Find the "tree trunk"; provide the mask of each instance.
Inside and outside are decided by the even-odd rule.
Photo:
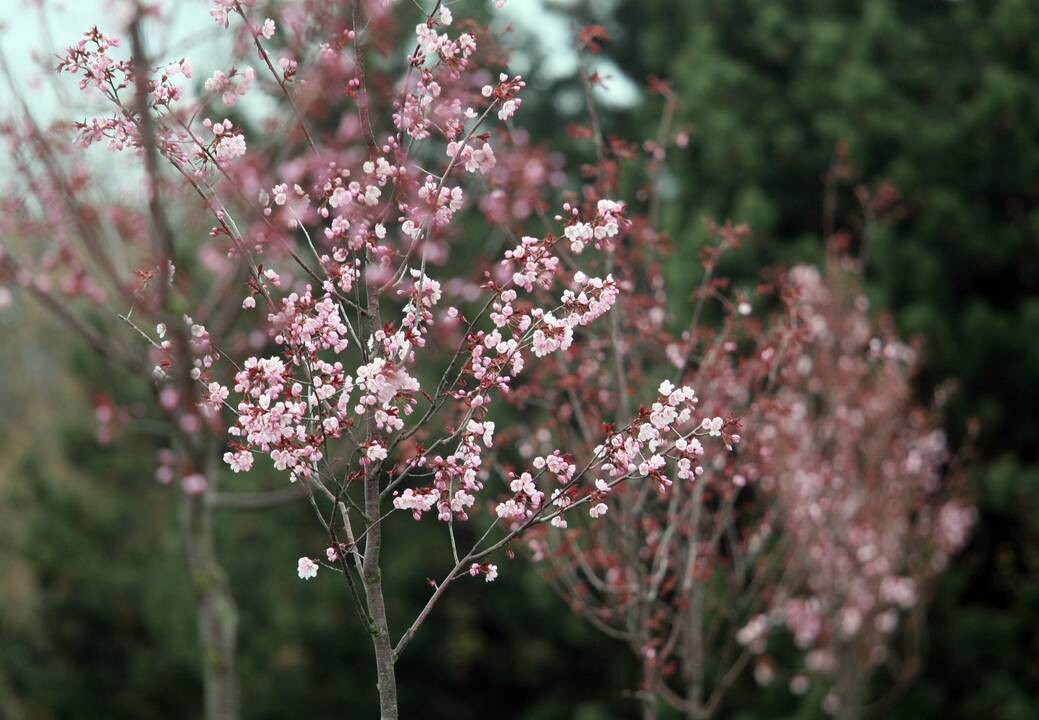
[[[377,685],[380,701],[380,717],[384,720],[398,720],[397,696],[393,652],[390,639],[384,603],[380,570],[376,566],[373,570],[365,569],[365,586],[367,603],[373,624],[372,637],[377,669]]]
[[[642,720],[656,720],[658,716],[658,709],[657,696],[655,688],[655,671],[653,665],[653,661],[647,658],[643,658],[643,671],[641,699],[642,713]]]
[[[211,485],[204,494],[185,497],[184,534],[188,562],[196,597],[199,640],[201,650],[206,720],[236,720],[239,716],[239,691],[236,665],[237,643],[237,609],[226,574],[216,555],[213,527],[213,508],[210,499],[214,489],[215,469],[207,474]]]
[[[362,570],[366,602],[371,622],[371,632],[377,672],[377,685],[380,701],[380,717],[384,720],[398,720],[397,692],[394,665],[395,661],[384,601],[380,559],[382,539],[381,506],[380,488],[381,464],[373,463],[366,468],[364,479],[364,511],[369,524],[367,528]],[[369,281],[366,285],[368,317],[371,340],[382,327],[378,284]],[[373,412],[370,408],[366,415],[366,437],[372,441],[376,436]],[[358,26],[360,5],[359,0],[354,1],[354,27]],[[363,62],[363,54],[359,52],[357,57]],[[359,76],[364,80],[363,65]]]
[[[394,720],[398,719],[397,696],[393,651],[390,638],[383,594],[380,562],[381,540],[381,523],[376,522],[368,528],[363,567],[366,601],[372,624],[371,631],[377,671],[377,684],[380,700],[380,711],[382,720]],[[372,518],[379,518],[379,473],[368,471],[365,480],[365,512]]]
[[[692,510],[689,567],[686,578],[689,601],[687,630],[684,640],[686,644],[684,655],[687,685],[687,699],[688,705],[686,715],[689,720],[700,720],[704,715],[704,684],[705,654],[703,629],[704,617],[704,591],[701,583],[695,579],[695,565],[699,549],[701,512],[704,490],[704,481],[700,480],[695,485]]]
[[[864,703],[866,692],[866,677],[855,661],[854,655],[847,651],[841,654],[841,664],[835,689],[837,696],[838,704],[836,716],[840,720],[861,720],[864,716]]]

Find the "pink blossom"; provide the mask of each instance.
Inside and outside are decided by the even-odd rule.
[[[202,475],[198,473],[193,473],[185,476],[182,480],[182,488],[185,494],[190,495],[199,495],[206,491],[208,484],[207,479]]]
[[[302,557],[298,559],[297,570],[298,578],[305,580],[313,579],[318,574],[319,565],[308,557]]]

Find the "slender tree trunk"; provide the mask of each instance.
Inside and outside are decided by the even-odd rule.
[[[699,720],[705,716],[703,710],[704,681],[703,612],[703,591],[695,582],[688,611],[688,631],[686,636],[687,680],[688,684],[687,697],[688,706],[686,713],[687,720]]]
[[[864,704],[866,692],[866,675],[861,672],[853,654],[846,650],[841,653],[840,660],[841,665],[837,680],[836,688],[839,704],[836,715],[839,720],[862,720],[864,714]]]
[[[688,709],[686,713],[688,720],[698,720],[703,717],[704,673],[705,658],[703,630],[704,594],[702,586],[694,577],[700,537],[701,510],[704,490],[704,481],[700,480],[696,484],[694,489],[689,553],[690,571],[687,575],[686,582],[690,583],[688,589],[690,602],[688,607],[685,657],[688,689],[687,694]]]
[[[371,632],[377,672],[377,685],[380,701],[380,715],[383,720],[398,720],[398,706],[392,641],[390,637],[385,605],[380,561],[382,536],[380,485],[381,467],[379,463],[374,463],[366,469],[364,480],[364,509],[368,522],[362,570],[366,602],[371,622]],[[376,284],[370,284],[366,286],[370,329],[372,338],[381,327],[380,300]],[[370,410],[367,416],[367,436],[370,441],[375,435],[375,424]],[[355,2],[355,26],[357,22],[357,6]]]
[[[206,720],[236,720],[239,716],[239,691],[236,665],[237,645],[237,609],[226,574],[217,557],[213,527],[213,507],[210,499],[214,491],[215,467],[210,467],[207,475],[211,485],[204,494],[185,497],[184,534],[188,564],[196,596],[198,633],[201,651]]]
[[[642,713],[642,720],[656,720],[658,716],[658,709],[657,694],[655,690],[655,680],[653,662],[648,659],[644,659],[642,665],[643,671],[641,699]]]
[[[375,524],[369,529],[365,553],[363,572],[366,600],[372,623],[372,639],[377,671],[377,685],[380,701],[380,717],[384,720],[398,720],[397,694],[393,653],[389,632],[384,600],[379,555],[381,540],[381,524]],[[377,504],[379,492],[377,477],[366,480],[366,512],[371,516],[378,517],[376,503],[374,516],[368,506],[369,487],[373,487]]]

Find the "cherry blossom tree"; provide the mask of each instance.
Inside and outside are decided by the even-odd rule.
[[[218,486],[219,451],[224,430],[199,402],[197,374],[217,343],[239,338],[228,296],[244,278],[244,264],[201,249],[200,258],[214,272],[193,274],[186,247],[176,248],[171,207],[162,197],[155,118],[135,109],[152,95],[153,109],[167,107],[181,94],[170,78],[193,76],[189,61],[176,62],[158,71],[158,82],[134,72],[139,62],[114,58],[121,41],[94,28],[63,55],[59,69],[82,74],[81,89],[97,88],[105,99],[120,108],[119,114],[74,125],[59,120],[49,127],[41,126],[2,55],[0,66],[12,95],[18,100],[17,112],[2,127],[15,170],[3,207],[5,240],[0,247],[0,280],[36,301],[80,341],[110,362],[113,384],[126,384],[134,378],[148,382],[168,447],[158,453],[155,479],[181,490],[183,547],[195,591],[207,717],[237,716],[237,608],[215,546],[216,509],[261,509],[294,500],[302,495],[296,488],[243,494],[222,493]],[[106,137],[111,150],[135,149],[142,158],[150,192],[144,200],[104,192],[101,179],[75,158],[100,137]],[[118,412],[107,395],[98,403],[99,439],[110,439],[116,424],[150,420]],[[139,42],[137,20],[127,30]],[[189,309],[213,334],[184,311]]]
[[[439,1],[417,22],[401,75],[367,69],[373,54],[390,54],[398,43],[397,20],[410,10],[382,0],[358,0],[338,6],[306,2],[277,7],[278,19],[264,16],[253,3],[217,0],[209,13],[251,65],[217,70],[194,96],[190,58],[153,58],[144,42],[144,26],[163,16],[158,5],[126,4],[118,36],[93,28],[61,55],[57,68],[108,108],[73,125],[41,129],[27,103],[5,129],[19,150],[19,192],[8,195],[11,228],[20,237],[47,237],[41,251],[4,245],[2,279],[33,297],[106,358],[153,384],[157,406],[169,422],[175,445],[160,460],[159,479],[179,478],[187,503],[186,547],[198,595],[208,717],[236,716],[234,603],[212,541],[215,507],[261,507],[304,495],[328,540],[321,548],[304,548],[296,570],[302,580],[335,573],[371,637],[382,717],[398,717],[395,664],[446,590],[457,580],[497,578],[501,554],[524,535],[577,514],[601,517],[604,497],[616,488],[653,481],[638,467],[649,461],[655,476],[696,463],[723,427],[700,417],[693,389],[664,384],[652,437],[637,431],[639,415],[602,429],[591,453],[555,446],[513,469],[500,470],[494,459],[501,445],[493,410],[527,368],[569,351],[576,339],[600,322],[624,291],[610,272],[589,273],[631,230],[627,204],[590,188],[562,203],[543,180],[556,163],[530,147],[511,119],[521,110],[524,79],[500,68],[493,36],[474,25],[457,31],[452,10]],[[450,540],[451,556],[430,566],[438,574],[422,612],[405,623],[387,616],[381,572],[394,550],[383,523],[396,512],[441,525]],[[140,161],[144,198],[105,206],[85,169],[68,169],[63,155],[99,144]],[[250,472],[259,457],[283,474],[293,490],[231,497],[217,493],[218,458],[234,473]],[[462,219],[474,207],[510,246],[474,262],[458,255],[472,250]],[[269,118],[262,132],[226,109],[263,90],[288,116]],[[209,215],[208,241],[185,244],[177,230],[184,212]],[[463,543],[457,527],[473,524]]]
[[[722,441],[732,452],[706,454],[699,438],[688,442],[689,461],[666,467],[649,454],[635,463],[638,472],[651,482],[626,485],[615,492],[603,487],[596,509],[597,520],[562,521],[528,538],[528,547],[550,583],[575,611],[604,633],[627,644],[643,669],[638,690],[644,718],[657,718],[662,700],[692,718],[710,717],[755,655],[738,641],[739,629],[768,607],[788,563],[774,503],[760,490],[761,475],[771,463],[772,446],[752,432],[744,439],[744,423],[752,428],[784,411],[776,396],[782,367],[792,359],[803,339],[799,299],[782,274],[753,288],[753,296],[735,289],[716,272],[721,255],[739,246],[748,229],[715,226],[716,243],[703,249],[704,279],[696,294],[692,324],[676,332],[657,266],[667,258],[666,248],[654,247],[651,229],[619,258],[629,292],[614,311],[619,320],[615,334],[588,338],[553,366],[540,368],[540,386],[554,388],[552,435],[536,430],[520,448],[530,452],[549,441],[579,447],[594,440],[590,429],[613,422],[610,410],[631,401],[622,392],[644,400],[630,434],[653,442],[669,411],[665,401],[676,388],[669,380],[658,385],[656,397],[638,391],[654,375],[677,373],[685,386],[696,388],[695,402],[707,437]],[[752,305],[773,306],[765,324]],[[705,306],[716,310],[717,323],[704,321]]]
[[[758,328],[749,300],[727,297],[715,274],[717,251],[708,252],[702,297],[711,297],[725,308],[718,330],[689,328],[676,338],[668,330],[665,309],[650,291],[626,297],[621,307],[623,347],[589,337],[556,366],[543,368],[542,384],[557,388],[552,435],[531,435],[530,449],[561,436],[578,447],[583,429],[603,422],[604,397],[616,398],[618,383],[581,375],[614,355],[637,367],[626,378],[669,362],[682,371],[681,381],[697,388],[699,407],[706,417],[732,410],[754,429],[731,453],[657,473],[649,462],[639,469],[657,483],[603,494],[597,522],[560,523],[528,538],[528,548],[549,581],[574,610],[607,635],[627,643],[640,664],[643,717],[656,717],[661,700],[691,718],[711,717],[719,710],[726,692],[749,666],[757,683],[770,683],[785,669],[792,693],[803,694],[813,682],[821,687],[825,711],[849,719],[890,702],[919,668],[923,613],[928,592],[951,556],[966,542],[975,513],[962,492],[958,458],[949,453],[936,411],[917,404],[911,382],[918,352],[895,337],[888,322],[875,323],[858,285],[859,267],[848,255],[832,252],[825,276],[812,266],[798,266],[777,278],[781,304]],[[802,658],[793,666],[770,655],[769,638],[791,633]],[[662,405],[644,405],[639,433],[651,435]],[[704,420],[709,432],[731,443],[729,420]],[[871,679],[880,675],[884,695],[870,698]],[[732,247],[735,237],[723,231],[718,248]],[[659,389],[662,396],[673,389],[665,382]]]
[[[859,266],[850,256],[833,251],[824,275],[810,265],[793,268],[789,277],[803,299],[803,317],[809,335],[785,375],[777,396],[789,412],[760,425],[760,432],[773,443],[775,460],[763,478],[781,518],[781,533],[790,546],[789,566],[768,613],[752,620],[741,632],[741,642],[757,652],[764,650],[763,634],[771,624],[787,628],[803,651],[806,674],[793,677],[793,688],[802,690],[812,677],[829,687],[823,709],[842,718],[859,718],[867,708],[890,701],[919,668],[924,604],[939,573],[968,539],[975,512],[962,493],[958,458],[950,452],[936,410],[918,404],[911,382],[919,353],[899,340],[888,323],[871,321],[868,301],[858,285]],[[870,680],[878,669],[891,679],[885,697],[870,698]]]

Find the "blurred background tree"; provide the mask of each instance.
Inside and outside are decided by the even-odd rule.
[[[950,379],[957,383],[947,408],[951,437],[961,437],[969,417],[980,421],[972,484],[982,515],[972,543],[944,579],[930,615],[929,658],[921,677],[889,714],[898,717],[1033,717],[1039,704],[1039,628],[1037,624],[1039,542],[1037,450],[1039,442],[1039,188],[1039,94],[1034,83],[1039,69],[1039,5],[1023,0],[900,3],[886,0],[774,3],[763,0],[644,1],[618,3],[609,13],[596,15],[597,3],[588,3],[586,20],[605,23],[614,39],[606,51],[632,80],[643,85],[652,75],[668,79],[681,102],[678,122],[687,124],[691,139],[686,153],[669,158],[675,197],[664,209],[664,227],[691,260],[703,239],[703,216],[750,223],[756,239],[745,248],[747,268],[768,261],[818,257],[825,233],[853,226],[861,212],[859,186],[874,194],[886,182],[899,193],[896,221],[877,225],[863,253],[875,302],[894,312],[903,335],[923,338],[927,360],[919,385],[922,398]],[[634,115],[644,138],[658,122],[658,105],[646,103]],[[849,176],[828,199],[826,178],[844,153]]]

